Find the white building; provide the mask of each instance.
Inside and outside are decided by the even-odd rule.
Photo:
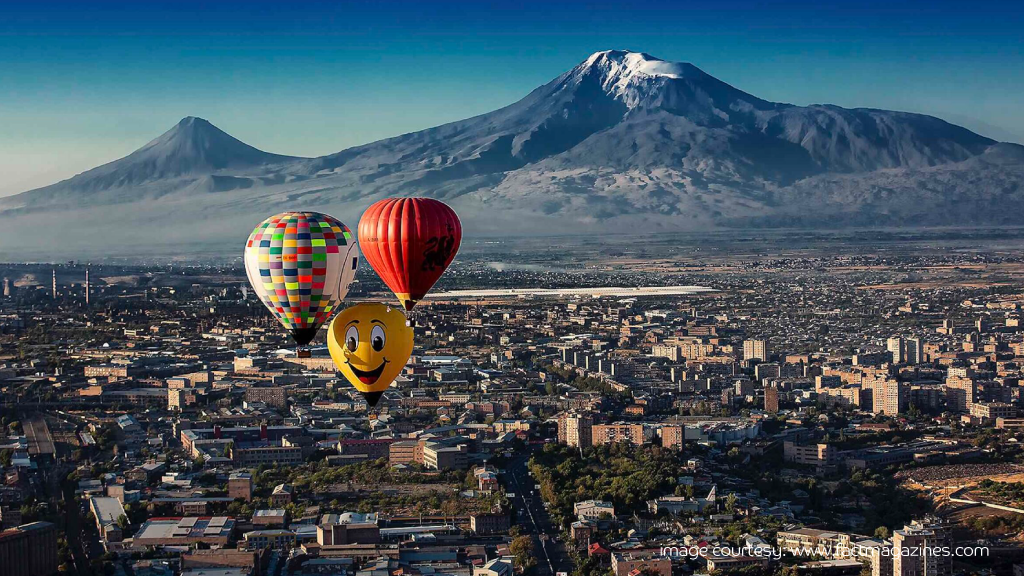
[[[615,513],[613,504],[611,502],[594,500],[587,500],[574,503],[574,514],[581,520],[598,520],[602,514],[607,514],[614,517]]]

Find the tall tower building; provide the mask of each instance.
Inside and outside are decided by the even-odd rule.
[[[902,337],[892,337],[887,340],[887,349],[891,354],[893,364],[902,364],[906,362],[906,343]]]
[[[88,268],[86,268],[85,273],[85,302],[88,307],[90,300],[90,273]]]
[[[905,345],[906,361],[909,364],[920,364],[924,362],[924,357],[923,344],[919,338],[908,338]]]
[[[57,287],[56,272],[54,268],[52,271],[52,298],[55,299],[57,298]]]
[[[947,407],[951,410],[959,412],[970,412],[972,407],[975,402],[977,394],[977,384],[973,376],[966,375],[962,376],[951,367],[945,382],[945,386],[947,401]]]
[[[3,296],[6,298],[11,297],[11,284],[9,278],[4,278],[3,283]]]
[[[892,378],[887,378],[875,383],[872,394],[873,406],[873,413],[878,414],[880,413],[889,416],[894,416],[906,410],[909,404],[909,386]]]
[[[744,360],[749,360],[756,359],[762,362],[767,362],[769,358],[769,353],[766,341],[764,340],[744,340],[743,345],[743,354]]]
[[[723,406],[731,406],[735,399],[736,395],[735,390],[731,388],[723,389],[720,396],[720,404]]]
[[[764,397],[765,405],[765,411],[771,413],[777,413],[779,410],[779,398],[778,389],[774,384],[770,384],[765,389]]]
[[[558,439],[560,443],[568,446],[590,448],[593,444],[592,435],[593,419],[590,415],[584,414],[570,413],[561,415],[558,421]]]
[[[951,538],[947,528],[937,523],[925,523],[915,521],[901,529],[893,532],[893,576],[949,576],[952,572],[952,554],[942,554],[940,550],[951,547]]]

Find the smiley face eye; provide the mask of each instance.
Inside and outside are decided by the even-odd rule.
[[[357,328],[354,326],[350,326],[346,332],[346,347],[350,352],[354,352],[358,346],[359,340],[359,336]]]
[[[384,347],[386,340],[385,332],[382,326],[374,325],[371,331],[371,346],[375,351],[380,352]]]

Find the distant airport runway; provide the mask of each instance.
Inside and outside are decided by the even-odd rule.
[[[547,289],[494,289],[472,290],[456,290],[431,294],[426,295],[426,299],[492,298],[509,297],[564,297],[569,296],[598,297],[616,297],[629,298],[634,297],[657,296],[691,295],[703,293],[716,292],[715,289],[699,286],[659,286],[655,287],[603,287],[581,288]]]

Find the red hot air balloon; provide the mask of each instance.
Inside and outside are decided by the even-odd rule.
[[[429,198],[389,198],[374,203],[363,214],[358,225],[358,240],[365,259],[394,293],[407,310],[411,310],[436,282],[454,259],[461,243],[462,232],[460,220],[454,211],[445,203]]]

